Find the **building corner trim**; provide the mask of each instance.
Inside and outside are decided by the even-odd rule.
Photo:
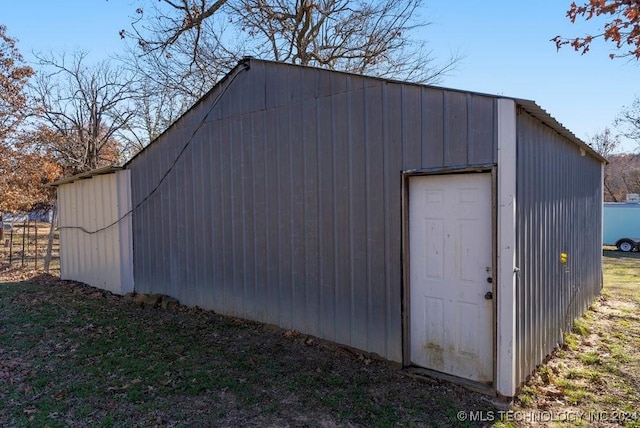
[[[515,101],[508,99],[497,99],[498,134],[497,143],[498,148],[497,187],[498,202],[497,207],[497,302],[496,373],[496,390],[501,395],[510,397],[515,395],[517,387],[516,382],[516,312],[516,297],[515,288],[517,283],[518,269],[515,264],[516,228],[516,107]]]

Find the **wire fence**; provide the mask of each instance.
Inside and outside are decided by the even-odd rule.
[[[0,228],[0,267],[19,267],[34,270],[44,270],[48,249],[51,230],[51,223],[29,220],[18,222],[2,222],[2,228]],[[59,232],[54,227],[49,266],[49,272],[53,274],[59,274],[60,270],[59,251]]]

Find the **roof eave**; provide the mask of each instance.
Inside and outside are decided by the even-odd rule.
[[[579,138],[559,122],[545,110],[536,104],[534,101],[522,99],[512,98],[516,103],[520,107],[532,116],[542,122],[561,135],[598,160],[603,163],[608,164],[608,160]]]
[[[123,167],[117,166],[108,166],[86,172],[74,175],[74,176],[62,178],[46,185],[46,187],[57,187],[64,184],[68,184],[77,181],[85,179],[89,179],[99,175],[111,174],[124,169]]]

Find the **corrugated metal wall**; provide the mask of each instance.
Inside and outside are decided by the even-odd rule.
[[[125,170],[98,176],[61,185],[58,189],[58,220],[60,231],[60,248],[61,278],[82,282],[121,295],[133,290],[132,237],[130,216],[112,227],[94,234],[88,234],[77,228],[82,227],[89,231],[94,231],[111,224],[128,212],[131,208],[130,171]]]
[[[516,239],[517,243],[516,262],[520,270],[516,286],[516,339],[517,384],[521,383],[562,340],[562,331],[570,328],[573,319],[581,315],[601,289],[602,274],[601,257],[601,212],[602,208],[601,163],[588,154],[581,156],[578,147],[525,112],[520,112],[517,117],[517,224]],[[568,254],[568,262],[564,266],[560,261],[560,253]]]
[[[497,156],[495,100],[491,97],[404,84],[308,68],[251,60],[251,69],[228,79],[130,163],[134,206],[152,192],[209,109],[212,113],[156,193],[133,214],[136,290],[172,295],[187,304],[196,305],[221,313],[276,324],[381,355],[393,361],[402,360],[401,299],[402,286],[401,239],[401,171],[409,169],[477,166],[494,164]]]

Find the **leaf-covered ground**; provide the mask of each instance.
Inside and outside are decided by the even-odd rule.
[[[84,285],[19,270],[0,270],[0,321],[0,426],[399,426],[640,426],[640,253],[606,252],[605,257],[605,287],[601,295],[565,338],[565,345],[534,373],[513,405],[438,380],[418,379],[390,363],[373,360],[354,351],[301,334],[181,306],[167,310],[142,307],[105,292]]]
[[[398,367],[295,332],[217,315],[211,312],[181,307],[165,310],[138,306],[119,297],[81,284],[62,281],[47,275],[34,276],[20,271],[4,271],[4,282],[0,284],[0,426],[127,426],[459,426],[458,412],[495,410],[496,402],[488,397],[441,381],[416,379]],[[483,426],[486,422],[467,422],[466,426]]]

